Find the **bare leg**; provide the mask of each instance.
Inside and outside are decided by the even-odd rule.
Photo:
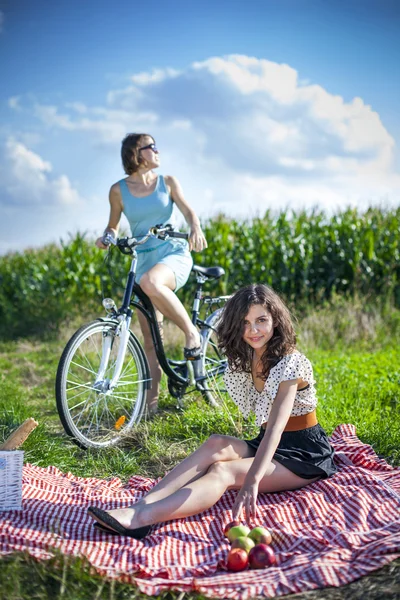
[[[216,434],[211,436],[195,451],[177,465],[139,501],[142,503],[149,504],[163,499],[170,495],[187,484],[197,479],[206,473],[210,466],[219,461],[231,461],[252,456],[253,452],[245,442],[234,437]]]
[[[126,527],[133,528],[149,525],[162,521],[166,521],[183,518],[197,514],[213,506],[227,489],[240,489],[254,458],[245,458],[243,459],[214,463],[203,476],[185,485],[165,498],[150,504],[144,504],[140,503],[131,508],[107,511]],[[275,492],[298,489],[315,481],[319,478],[310,480],[301,478],[273,460],[267,470],[259,486],[259,491],[265,493]]]
[[[159,392],[159,386],[162,375],[162,370],[157,358],[148,323],[144,315],[138,311],[138,316],[140,325],[144,339],[144,346],[150,369],[150,374],[152,378],[152,385],[150,390],[148,390],[147,399],[147,407],[150,415],[156,413],[158,404]],[[156,309],[156,317],[160,327],[161,337],[163,334],[162,324],[163,320],[163,315]]]
[[[118,509],[108,512],[123,523],[126,519],[130,520],[138,505],[147,505],[162,501],[170,496],[186,485],[197,480],[205,475],[210,466],[219,461],[231,461],[242,458],[252,456],[254,453],[245,442],[234,437],[221,435],[212,435],[195,451],[177,465],[137,503],[124,509]]]
[[[143,290],[150,298],[159,311],[166,317],[172,321],[182,330],[185,335],[186,341],[186,347],[193,348],[200,345],[200,336],[198,331],[191,321],[186,310],[178,298],[173,291],[176,286],[175,276],[172,270],[164,264],[157,264],[140,278],[140,285]]]

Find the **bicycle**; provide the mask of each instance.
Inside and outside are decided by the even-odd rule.
[[[141,240],[127,237],[114,240],[109,234],[106,241],[108,245],[117,247],[120,252],[132,258],[121,307],[117,308],[112,298],[105,298],[102,303],[107,315],[80,327],[69,341],[60,358],[56,379],[56,403],[61,422],[67,433],[80,448],[102,448],[117,445],[131,428],[140,421],[145,410],[147,390],[152,386],[148,362],[142,344],[130,328],[134,308],[141,311],[145,316],[149,325],[157,357],[162,369],[167,376],[169,393],[180,402],[185,395],[197,389],[212,406],[218,406],[225,393],[223,377],[227,362],[218,349],[215,329],[228,296],[202,296],[203,285],[208,281],[219,279],[226,272],[220,267],[203,267],[194,265],[192,269],[196,276],[197,283],[191,314],[192,322],[200,329],[202,356],[196,361],[172,360],[166,356],[160,331],[152,302],[135,281],[137,258],[136,248],[153,236],[163,240],[169,237],[188,239],[188,234],[174,231],[170,225],[157,226],[150,230]],[[202,320],[199,315],[204,306],[206,313]]]

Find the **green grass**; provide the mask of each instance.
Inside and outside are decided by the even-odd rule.
[[[0,427],[0,439],[4,438],[27,417],[34,416],[41,424],[24,444],[25,460],[40,466],[54,465],[64,471],[70,470],[77,475],[103,478],[115,474],[125,480],[133,473],[157,478],[214,432],[236,435],[250,435],[255,431],[254,422],[244,422],[233,403],[228,410],[212,410],[200,397],[192,396],[181,410],[177,410],[175,401],[167,394],[164,381],[160,414],[151,421],[142,423],[129,437],[126,447],[99,451],[82,451],[63,434],[55,408],[54,382],[58,359],[70,333],[65,331],[59,338],[46,340],[23,340],[0,343],[0,411],[3,416]],[[385,317],[380,313],[351,306],[339,305],[336,310],[331,307],[311,312],[300,324],[300,349],[306,352],[314,366],[319,400],[318,415],[321,423],[330,434],[339,423],[353,423],[361,440],[373,446],[376,452],[394,465],[400,464],[400,422],[399,418],[400,350],[397,338],[399,310]],[[131,586],[106,581],[95,574],[85,562],[61,556],[48,563],[40,563],[24,555],[3,558],[0,573],[0,595],[8,600],[60,598],[76,599],[99,598],[142,598],[141,594]],[[177,594],[167,593],[162,598],[178,598]],[[363,321],[369,325],[363,328],[358,325]],[[361,316],[369,313],[368,319]]]

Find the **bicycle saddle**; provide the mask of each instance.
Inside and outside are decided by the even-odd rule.
[[[192,270],[193,272],[198,273],[210,279],[217,279],[226,273],[222,267],[202,267],[197,265],[193,265]]]

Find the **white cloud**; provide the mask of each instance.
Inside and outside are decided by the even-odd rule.
[[[51,176],[52,166],[49,162],[44,160],[41,156],[29,149],[22,143],[13,138],[9,138],[6,143],[4,156],[5,162],[3,177],[6,190],[18,204],[32,204],[32,202],[43,205],[53,204],[70,205],[78,205],[82,200],[77,191],[72,185],[67,176],[63,174],[57,177]]]
[[[219,77],[225,78],[229,81],[244,95],[251,95],[258,92],[265,93],[269,95],[277,101],[283,104],[289,104],[293,101],[297,85],[297,72],[292,68],[285,64],[279,64],[268,60],[240,55],[233,55],[223,58],[218,57],[209,59],[203,62],[194,63],[193,68],[196,70],[205,70]]]
[[[93,134],[95,140],[115,146],[128,131],[152,131],[157,138],[172,130],[188,129],[197,140],[202,140],[202,149],[208,160],[214,160],[234,172],[240,171],[264,178],[266,174],[294,179],[311,175],[314,180],[332,176],[365,175],[390,171],[393,158],[394,141],[383,125],[378,114],[358,97],[347,103],[340,96],[330,94],[320,86],[301,83],[296,70],[288,65],[241,55],[217,57],[193,64],[185,70],[159,69],[131,76],[134,85],[108,93],[106,106],[89,107],[82,103],[70,103],[63,112],[56,106],[35,104],[34,112],[48,127]]]
[[[164,70],[155,76],[153,72],[134,77],[135,85],[108,93],[108,103],[115,110],[130,107],[137,111],[148,110],[152,116],[147,128],[162,132],[170,122],[184,121],[190,125],[192,133],[203,139],[205,154],[234,171],[250,172],[255,176],[263,177],[268,174],[295,179],[311,171],[314,180],[334,175],[342,175],[390,172],[394,141],[383,125],[378,114],[358,97],[347,103],[340,96],[330,94],[320,86],[300,83],[297,72],[290,66],[252,57],[233,55],[226,57],[218,57],[195,63],[184,71],[170,73]]]
[[[60,238],[68,239],[69,233],[86,232],[93,237],[104,228],[108,213],[108,208],[104,199],[93,194],[84,197],[66,174],[56,172],[52,164],[16,138],[10,137],[0,149],[0,221],[3,227],[0,243],[0,254],[13,250],[21,250],[29,246],[37,246],[52,242],[57,243]]]
[[[160,82],[166,79],[177,77],[181,73],[175,69],[169,68],[165,69],[154,69],[150,72],[143,72],[132,76],[131,79],[134,83],[142,86],[146,86],[151,84]]]
[[[84,103],[80,102],[72,102],[70,103],[66,103],[66,107],[69,108],[73,109],[76,112],[81,114],[85,114],[88,112],[88,108],[87,107]]]
[[[36,172],[40,178],[44,177],[43,173],[51,171],[51,164],[45,161],[38,155],[31,151],[22,144],[11,138],[9,138],[6,145],[7,153],[8,157],[11,159],[12,167],[16,177],[23,179],[26,177],[22,174],[26,169],[32,174]]]
[[[34,115],[39,118],[47,128],[56,128],[72,132],[84,132],[93,135],[96,142],[115,145],[131,130],[131,124],[134,119],[136,123],[153,124],[157,121],[157,116],[148,112],[136,113],[134,117],[131,112],[123,109],[115,109],[103,107],[88,107],[81,103],[74,103],[71,105],[66,105],[66,109],[71,108],[74,114],[61,113],[57,106],[36,104],[34,107]],[[86,115],[77,117],[76,112],[80,115]]]
[[[348,102],[338,95],[331,94],[320,86],[303,81],[290,66],[252,57],[234,55],[214,58],[194,64],[170,77],[166,71],[156,81],[150,72],[148,79],[141,73],[141,80],[135,80],[135,85],[108,93],[108,104],[116,110],[130,106],[140,111],[146,109],[158,117],[143,128],[153,134],[161,148],[166,169],[183,173],[185,188],[199,211],[210,214],[223,208],[228,214],[248,214],[249,206],[255,211],[281,207],[304,208],[318,207],[333,210],[349,205],[365,207],[371,203],[379,203],[384,199],[390,204],[398,204],[400,193],[400,175],[393,170],[394,139],[385,128],[377,112],[357,97]],[[175,124],[183,121],[188,129],[180,131]]]
[[[395,141],[382,123],[379,114],[357,97],[348,102],[320,86],[305,80],[290,66],[248,56],[233,55],[197,62],[180,71],[170,68],[134,74],[125,88],[110,90],[103,105],[90,106],[82,102],[72,102],[59,106],[36,103],[30,109],[44,126],[40,131],[41,135],[60,136],[73,152],[74,144],[87,147],[92,165],[107,164],[107,171],[88,182],[98,196],[104,193],[107,177],[121,176],[119,150],[121,139],[130,131],[146,131],[154,136],[161,151],[162,172],[175,174],[182,182],[186,197],[199,214],[209,217],[221,210],[232,216],[261,214],[268,208],[280,210],[318,207],[331,211],[350,205],[362,207],[385,200],[386,204],[399,205],[400,177],[394,167]],[[79,194],[70,181],[71,174],[66,167],[63,175],[53,175],[50,162],[30,150],[21,135],[7,147],[14,181],[7,184],[19,191],[13,197],[21,196],[22,177],[28,173],[37,197],[45,198],[44,189],[56,195],[57,201],[65,206],[72,200],[79,202]],[[93,213],[85,212],[81,218],[81,227],[94,227]],[[20,97],[8,100],[11,108],[18,109]],[[107,214],[108,204],[102,199],[101,206]],[[96,228],[101,217],[96,213]]]
[[[19,96],[13,96],[8,99],[8,106],[12,109],[18,111],[22,110],[21,109],[20,102],[21,97]]]

